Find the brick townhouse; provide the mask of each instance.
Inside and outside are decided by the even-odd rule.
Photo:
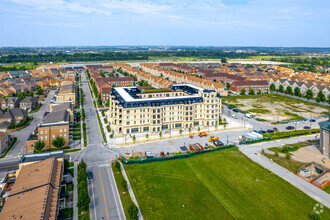
[[[236,81],[238,82],[233,82],[231,85],[230,90],[235,92],[239,92],[244,88],[247,92],[251,90],[252,89],[256,92],[258,92],[260,89],[262,92],[266,92],[269,88],[269,83],[266,81]]]

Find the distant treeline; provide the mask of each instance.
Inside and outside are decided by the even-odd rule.
[[[308,64],[324,66],[329,66],[330,64],[330,57],[328,56],[324,57],[315,57],[307,58],[309,57],[304,58],[296,57],[292,57],[274,58],[269,59],[272,61],[277,61],[290,63],[303,64]]]
[[[189,50],[187,51],[154,51],[132,52],[111,52],[89,53],[75,53],[71,55],[62,53],[56,54],[49,54],[27,55],[19,54],[21,55],[12,55],[4,56],[0,57],[0,63],[25,62],[63,62],[86,61],[96,61],[117,60],[121,61],[126,60],[148,60],[149,57],[192,57],[200,59],[207,58],[213,59],[230,58],[247,58],[250,56],[255,56],[260,54],[258,53],[242,53],[228,52],[213,50]]]

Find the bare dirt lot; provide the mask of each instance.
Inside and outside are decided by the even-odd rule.
[[[304,119],[304,118],[308,119],[312,117],[316,117],[320,116],[325,115],[330,111],[330,108],[323,106],[292,98],[275,94],[265,94],[263,95],[247,95],[243,96],[223,97],[223,102],[241,110],[250,113],[256,117],[272,122],[277,121],[286,121]]]

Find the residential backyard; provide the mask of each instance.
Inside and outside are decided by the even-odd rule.
[[[144,219],[233,219],[309,219],[313,213],[313,208],[317,202],[279,177],[252,161],[235,148],[228,149],[199,155],[189,158],[142,164],[125,165],[126,171],[142,212]],[[322,219],[330,219],[330,212],[327,208],[319,217]]]
[[[223,103],[225,103],[241,110],[241,111],[248,112],[258,118],[270,121],[284,121],[297,120],[306,118],[322,116],[327,114],[330,110],[330,108],[328,107],[296,99],[289,97],[276,94],[264,94],[262,95],[253,95],[235,96],[223,97],[222,99]]]

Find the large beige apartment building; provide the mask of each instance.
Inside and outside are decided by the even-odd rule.
[[[132,134],[137,133],[158,132],[173,129],[183,129],[201,127],[213,127],[217,125],[219,117],[221,113],[221,97],[219,93],[214,90],[208,90],[189,84],[172,84],[169,89],[159,89],[141,90],[137,87],[118,87],[112,88],[110,99],[110,105],[107,114],[111,129],[115,135]]]

